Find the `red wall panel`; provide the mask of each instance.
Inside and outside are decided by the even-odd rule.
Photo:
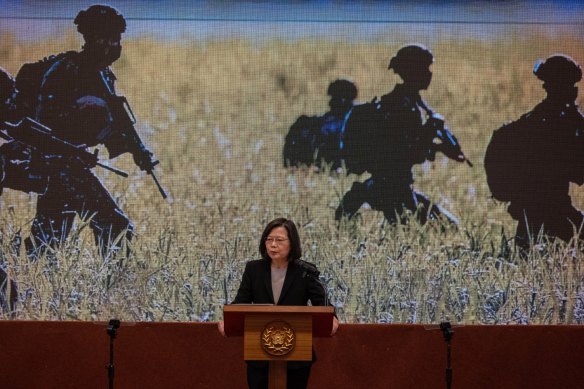
[[[579,388],[584,380],[584,326],[465,326],[456,328],[452,343],[453,388]],[[122,323],[115,341],[115,388],[245,388],[245,375],[241,338],[221,338],[214,323]],[[445,388],[446,346],[441,331],[418,325],[342,325],[336,337],[315,339],[318,362],[313,366],[310,388]],[[0,388],[106,388],[109,357],[109,338],[106,333],[106,323],[76,322],[40,322],[0,321]]]

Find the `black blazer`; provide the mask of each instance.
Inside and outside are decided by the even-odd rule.
[[[314,265],[301,260],[296,260],[289,262],[279,300],[276,304],[274,300],[271,282],[271,265],[270,261],[262,259],[250,261],[246,265],[238,292],[232,304],[270,304],[294,306],[305,306],[310,299],[313,306],[323,306],[326,302],[324,287],[318,280],[318,271]],[[295,369],[310,366],[311,362],[293,361],[288,363],[288,369]],[[266,368],[269,363],[261,361],[248,361],[252,366]],[[313,350],[313,362],[316,362],[316,355]]]
[[[232,303],[235,304],[247,303],[284,305],[291,306],[305,306],[310,299],[312,306],[324,306],[326,302],[324,288],[318,280],[318,273],[315,266],[307,262],[300,260],[291,261],[288,265],[279,301],[275,303],[271,283],[271,265],[269,260],[254,260],[247,263],[244,271],[239,289],[235,298]]]

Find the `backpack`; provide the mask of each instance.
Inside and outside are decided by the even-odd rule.
[[[494,131],[485,153],[484,166],[487,178],[487,183],[493,197],[500,201],[511,201],[517,198],[518,193],[522,191],[523,182],[528,174],[529,164],[525,163],[526,158],[521,146],[525,141],[523,128],[524,124],[520,118],[520,121],[509,123]]]
[[[16,104],[20,117],[27,117],[35,118],[38,99],[44,76],[51,67],[66,56],[75,51],[69,51],[62,53],[46,57],[38,61],[31,63],[25,63],[20,69],[16,77],[16,88],[18,92],[16,99]]]
[[[356,105],[350,110],[346,117],[341,131],[340,150],[341,158],[344,162],[348,173],[362,174],[372,167],[373,160],[376,154],[373,151],[374,146],[384,119],[382,114],[380,101],[375,98],[371,102],[362,104]]]
[[[290,128],[288,133],[285,138],[285,142],[283,150],[283,161],[285,167],[305,165],[309,165],[315,163],[316,153],[316,139],[321,127],[324,122],[322,116],[311,116],[301,115]]]

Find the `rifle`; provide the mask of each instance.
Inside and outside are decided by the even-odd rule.
[[[169,197],[154,174],[154,168],[160,161],[153,159],[153,154],[147,149],[136,131],[135,126],[137,121],[126,97],[117,95],[108,81],[108,76],[102,71],[99,72],[107,92],[106,101],[110,110],[113,120],[113,127],[110,139],[105,142],[111,159],[114,158],[126,152],[130,152],[137,166],[152,177],[163,199]]]
[[[64,156],[71,157],[79,161],[85,166],[89,168],[97,166],[101,167],[123,177],[128,177],[127,173],[99,162],[97,152],[93,153],[86,150],[84,145],[75,145],[53,135],[51,129],[36,121],[26,116],[16,124],[5,122],[0,122],[0,137],[8,141],[16,141],[21,143],[33,150],[38,152],[44,156]]]
[[[428,128],[434,131],[434,139],[439,139],[441,147],[440,150],[448,157],[459,162],[466,162],[471,168],[473,165],[463,152],[459,143],[455,136],[451,133],[446,124],[442,115],[433,112],[421,98],[418,103],[425,110],[429,117],[425,125]]]

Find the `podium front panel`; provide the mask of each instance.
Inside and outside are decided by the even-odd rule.
[[[245,315],[244,349],[244,360],[251,360],[312,361],[312,318],[310,314],[248,314]],[[290,351],[286,351],[293,339],[293,346]],[[281,355],[277,354],[285,353]]]

